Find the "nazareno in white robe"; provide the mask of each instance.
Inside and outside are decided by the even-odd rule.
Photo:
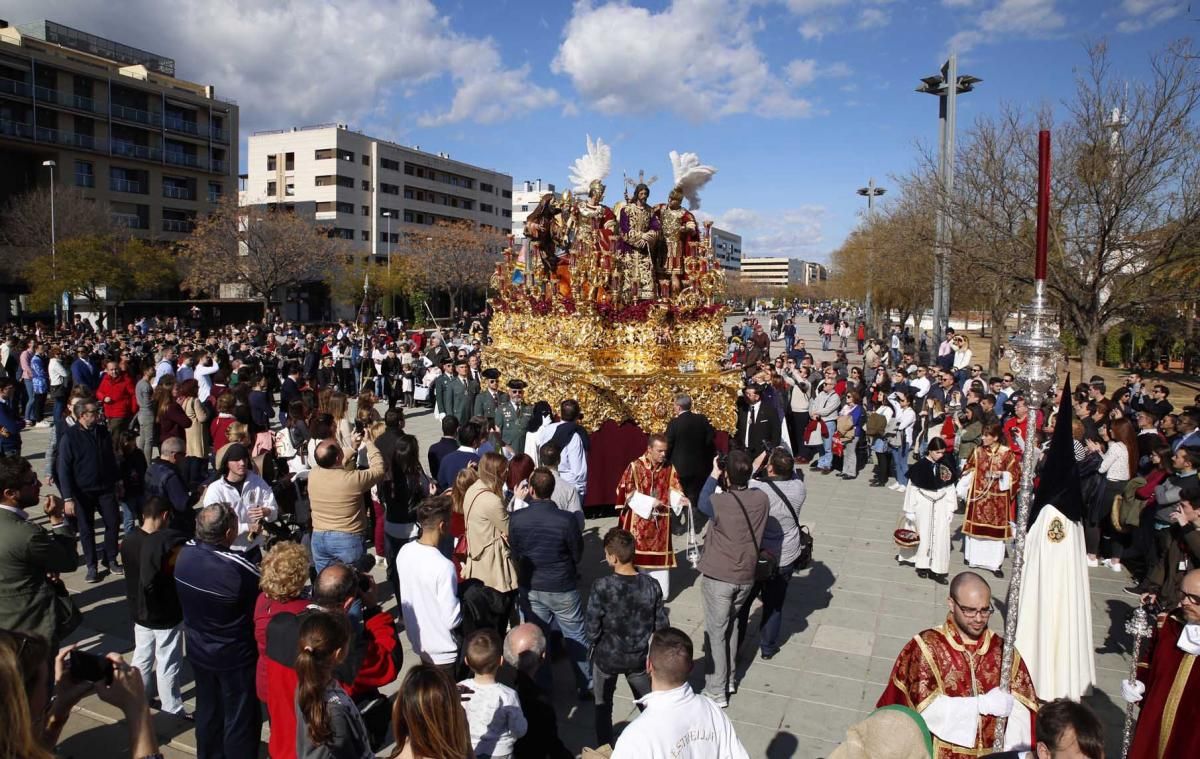
[[[946,487],[936,490],[917,488],[911,481],[906,489],[903,510],[913,518],[919,537],[919,543],[916,547],[899,549],[899,557],[905,561],[912,561],[918,569],[925,569],[937,574],[948,574],[951,548],[951,528],[957,503],[957,498],[954,483],[948,483]]]
[[[1039,699],[1047,701],[1062,697],[1077,701],[1089,693],[1096,680],[1089,578],[1082,525],[1067,518],[1052,505],[1045,505],[1027,533],[1023,579],[1018,612],[1016,646],[1029,670]]]

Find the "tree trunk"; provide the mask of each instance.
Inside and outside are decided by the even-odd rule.
[[[1005,331],[1004,327],[1007,315],[1007,303],[1001,298],[997,297],[992,301],[989,312],[989,317],[991,325],[991,332],[989,344],[989,361],[988,366],[989,376],[997,376],[999,372],[999,367],[1001,356],[1001,344]]]
[[[270,296],[269,292],[264,294],[262,299],[264,308],[263,315],[263,320],[264,324],[269,321],[270,301]]]
[[[1094,323],[1088,325],[1080,336],[1080,349],[1081,373],[1078,381],[1085,382],[1096,373],[1099,365],[1098,354],[1103,342],[1103,330],[1100,324]]]

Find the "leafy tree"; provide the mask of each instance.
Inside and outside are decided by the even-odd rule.
[[[439,222],[435,225],[406,232],[407,248],[420,277],[417,282],[431,289],[445,292],[450,300],[452,310],[459,310],[462,296],[466,291],[481,290],[487,286],[506,240],[501,233],[467,222]]]

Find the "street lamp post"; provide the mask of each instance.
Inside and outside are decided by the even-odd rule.
[[[873,245],[869,244],[866,272],[866,290],[865,307],[867,327],[872,337],[878,334],[875,328],[873,300]],[[859,188],[856,193],[867,198],[867,223],[873,220],[873,198],[884,195],[887,189],[875,186],[873,177],[868,182],[867,187]]]
[[[54,285],[55,296],[54,305],[54,324],[57,331],[60,321],[60,298],[57,287],[56,248],[55,191],[55,183],[54,170],[56,166],[56,162],[52,160],[46,160],[41,164],[49,169],[50,181],[50,236],[52,260],[52,281]]]
[[[389,296],[388,300],[389,310],[388,317],[394,316],[394,293],[392,288],[391,271],[391,253],[390,224],[392,215],[390,211],[384,211],[383,216],[387,219],[386,226],[386,244],[385,249],[387,262],[388,284],[387,282]]]
[[[939,173],[941,196],[936,215],[933,309],[933,326],[935,343],[943,337],[950,318],[949,243],[950,223],[948,208],[953,191],[956,113],[956,96],[972,91],[982,80],[974,76],[957,74],[957,56],[952,53],[939,74],[923,78],[917,92],[934,95],[939,98]]]

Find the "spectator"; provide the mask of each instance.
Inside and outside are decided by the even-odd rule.
[[[496,630],[486,628],[475,631],[466,639],[464,661],[475,676],[461,682],[460,686],[470,691],[470,697],[465,706],[472,744],[477,759],[510,759],[513,753],[514,743],[526,733],[527,725],[516,691],[496,681],[496,674],[503,662],[501,640]]]
[[[37,344],[33,353],[30,358],[30,371],[32,395],[28,411],[30,415],[27,420],[31,426],[46,427],[51,425],[51,421],[42,421],[46,397],[49,391],[49,378],[44,344]]]
[[[345,454],[341,446],[333,439],[323,440],[315,449],[315,467],[308,475],[308,490],[313,528],[311,545],[315,567],[318,573],[335,560],[351,565],[365,553],[364,540],[368,527],[363,495],[384,479],[386,472],[382,456],[373,441],[373,433],[368,429],[366,438],[361,434],[355,434],[355,447],[365,446],[368,459],[368,470],[348,470],[345,466]]]
[[[504,506],[502,491],[508,465],[502,454],[489,453],[484,455],[478,466],[479,479],[466,491],[463,504],[468,554],[462,570],[463,579],[478,579],[488,587],[507,596],[509,609],[514,602],[518,586],[516,569],[508,543],[509,535],[509,515]]]
[[[591,670],[588,660],[589,641],[585,629],[582,598],[577,587],[577,578],[583,550],[582,536],[572,515],[559,509],[550,498],[556,481],[549,470],[540,467],[530,475],[529,484],[533,494],[528,507],[511,515],[508,539],[512,554],[518,565],[518,577],[523,619],[536,621],[546,631],[555,622],[567,640],[566,644],[577,670],[577,685],[581,699],[591,695]]]
[[[715,458],[712,472],[701,493],[700,510],[713,520],[707,532],[703,553],[698,568],[702,576],[701,580],[706,632],[709,638],[713,667],[705,683],[705,694],[723,708],[727,706],[731,674],[730,644],[736,617],[749,597],[756,580],[756,566],[769,511],[769,502],[765,493],[747,488],[753,468],[749,455],[743,451],[734,451],[729,454],[724,472]],[[714,494],[719,479],[725,492]]]
[[[437,483],[440,491],[444,491],[452,486],[459,471],[472,464],[478,463],[480,456],[477,449],[481,432],[479,425],[471,420],[460,425],[457,432],[459,447],[441,457],[436,475]]]
[[[754,584],[748,599],[739,612],[736,650],[740,650],[748,624],[751,606],[755,598],[762,597],[762,606],[759,630],[759,646],[763,660],[770,660],[778,652],[783,609],[789,582],[801,553],[801,531],[797,516],[806,499],[806,487],[803,480],[794,478],[795,464],[793,457],[784,449],[776,448],[767,459],[767,476],[765,480],[751,480],[748,487],[766,494],[769,504],[769,511],[760,546],[778,559],[778,570],[771,578]]]
[[[678,394],[674,400],[674,416],[668,424],[665,431],[668,447],[667,460],[677,473],[684,493],[692,503],[696,503],[707,472],[707,467],[715,452],[714,444],[715,430],[706,416],[692,412],[693,400],[688,394]],[[544,453],[542,463],[547,466]]]
[[[749,755],[738,739],[729,719],[711,699],[696,695],[687,681],[693,666],[693,645],[689,637],[679,629],[668,627],[654,633],[650,641],[647,665],[650,676],[652,692],[642,700],[644,712],[627,726],[614,748],[611,759],[669,759],[678,755],[677,748],[686,743],[688,756],[697,759],[748,759]]]
[[[21,455],[22,444],[21,433],[25,426],[25,422],[15,403],[16,383],[9,377],[0,378],[0,457],[17,457]]]
[[[268,378],[264,373],[254,377],[251,391],[249,395],[249,406],[253,432],[256,433],[269,430],[271,422],[275,415],[275,411],[271,403],[271,397],[268,391]]]
[[[139,435],[139,444],[147,461],[152,460],[152,452],[155,441],[155,419],[157,410],[154,401],[154,389],[151,383],[156,371],[152,365],[148,365],[142,372],[135,386],[136,417]]]
[[[138,410],[135,382],[121,369],[116,359],[108,359],[105,363],[105,372],[100,380],[96,395],[103,405],[104,415],[110,431],[114,439],[119,441],[123,432],[129,428],[131,422]]]
[[[612,744],[612,724],[613,696],[618,678],[624,675],[636,702],[650,693],[650,681],[645,665],[649,641],[654,631],[669,624],[660,585],[650,576],[638,572],[634,566],[635,540],[633,534],[619,528],[611,528],[605,536],[603,543],[606,563],[615,570],[612,575],[601,577],[593,585],[589,594],[586,618],[587,635],[590,642],[597,745]]]
[[[175,579],[183,613],[186,645],[196,687],[196,736],[198,757],[257,757],[261,726],[261,712],[255,693],[256,647],[253,618],[260,574],[257,566],[244,555],[229,550],[238,535],[238,517],[227,504],[217,503],[203,507],[196,516],[196,538],[185,545],[176,562]]]
[[[424,662],[441,667],[452,673],[457,658],[458,646],[456,631],[462,620],[457,591],[457,578],[453,563],[442,554],[438,547],[444,535],[449,534],[450,502],[446,496],[428,498],[417,507],[415,514],[421,532],[416,541],[407,542],[399,551],[396,560],[396,572],[399,578],[400,607],[409,641],[414,651]]]
[[[586,431],[580,423],[583,416],[579,402],[573,399],[567,399],[560,406],[560,421],[542,426],[536,435],[539,446],[552,441],[560,452],[560,461],[558,470],[562,478],[575,487],[582,503],[586,495],[588,472],[587,456],[590,448],[589,438]]]
[[[105,570],[121,575],[117,548],[120,519],[116,495],[118,472],[112,441],[107,427],[97,423],[100,407],[95,400],[77,400],[72,407],[78,423],[65,426],[57,454],[57,482],[68,515],[73,515],[77,524],[87,571],[85,582],[98,583],[95,519],[98,512],[103,522],[105,533],[103,546],[99,559]]]
[[[298,717],[296,736],[296,754],[303,759],[330,759],[341,758],[368,759],[374,756],[363,719],[358,709],[334,676],[334,668],[344,661],[348,652],[349,626],[345,615],[317,612],[306,616],[300,624],[296,657],[297,686],[295,700]]]
[[[163,441],[175,437],[185,440],[185,430],[191,425],[191,421],[175,398],[175,380],[173,376],[160,378],[154,394],[154,401],[158,431],[157,437],[160,447]]]
[[[410,436],[404,435],[397,439],[392,449],[389,469],[391,477],[378,485],[385,510],[385,520],[384,524],[387,565],[387,576],[396,598],[398,608],[400,605],[399,583],[396,569],[396,556],[401,547],[418,536],[419,528],[416,518],[416,509],[426,497],[436,492],[436,486],[420,467],[418,443]]]
[[[396,748],[395,759],[456,759],[472,756],[470,730],[459,692],[452,677],[440,668],[427,664],[418,664],[407,673],[393,707],[393,726]]]
[[[554,490],[549,500],[554,502],[558,509],[572,514],[581,533],[585,526],[585,516],[580,500],[578,492],[559,472],[560,452],[556,444],[549,442],[543,445],[538,452],[541,465],[550,471],[554,478]]]
[[[49,354],[48,372],[49,378],[49,396],[53,404],[52,419],[56,427],[60,424],[65,410],[70,386],[71,374],[63,361],[61,348],[57,345],[50,347]]]
[[[182,612],[172,572],[175,561],[187,536],[169,526],[171,506],[155,496],[141,503],[141,524],[126,535],[121,547],[121,553],[125,568],[126,599],[134,625],[135,648],[132,664],[140,673],[147,693],[152,690],[151,685],[156,683],[162,710],[188,719],[181,696],[179,677],[182,658],[181,636]]]
[[[576,754],[566,748],[558,734],[557,718],[551,696],[537,684],[538,674],[545,663],[547,641],[540,627],[532,623],[524,623],[513,628],[505,638],[503,648],[504,661],[516,672],[516,689],[527,723],[527,732],[516,741],[514,755],[518,757],[535,757],[539,759],[573,759]]]
[[[148,467],[145,478],[145,496],[162,498],[171,508],[171,526],[189,535],[194,531],[194,516],[192,512],[189,489],[185,484],[179,470],[185,448],[185,442],[177,437],[164,441],[160,448],[160,455]]]
[[[190,487],[196,487],[204,481],[209,453],[205,432],[209,414],[207,409],[197,396],[199,383],[194,379],[190,379],[178,384],[178,398],[185,414],[190,422],[185,431],[186,453],[184,464],[184,478]]]
[[[41,484],[30,463],[23,457],[0,456],[0,587],[5,591],[0,596],[0,628],[20,631],[39,636],[56,645],[80,623],[79,614],[57,575],[75,571],[77,564],[76,541],[59,530],[49,532],[34,524],[26,510],[38,504]],[[52,525],[63,523],[61,502],[51,499],[45,511]]]
[[[267,650],[267,629],[272,619],[281,614],[298,614],[308,607],[310,602],[305,591],[309,578],[309,560],[307,550],[298,543],[284,541],[276,544],[264,554],[260,569],[261,573],[259,585],[261,591],[256,601],[254,616],[255,636],[258,655],[256,667],[256,691],[259,701],[268,705]]]
[[[212,446],[212,450],[219,453],[228,443],[227,430],[237,421],[234,413],[236,406],[236,397],[231,393],[225,393],[216,399],[217,416],[210,423],[210,435]]]
[[[438,474],[441,461],[444,457],[458,448],[457,436],[459,425],[458,419],[452,415],[446,415],[441,421],[442,437],[429,447],[427,456],[429,465],[429,472],[432,477]]]
[[[232,508],[238,519],[238,532],[233,547],[241,551],[262,545],[263,522],[275,520],[279,512],[272,488],[264,479],[252,470],[250,453],[242,444],[232,444],[225,453],[219,469],[220,477],[208,486],[204,493],[203,505],[222,503]]]

